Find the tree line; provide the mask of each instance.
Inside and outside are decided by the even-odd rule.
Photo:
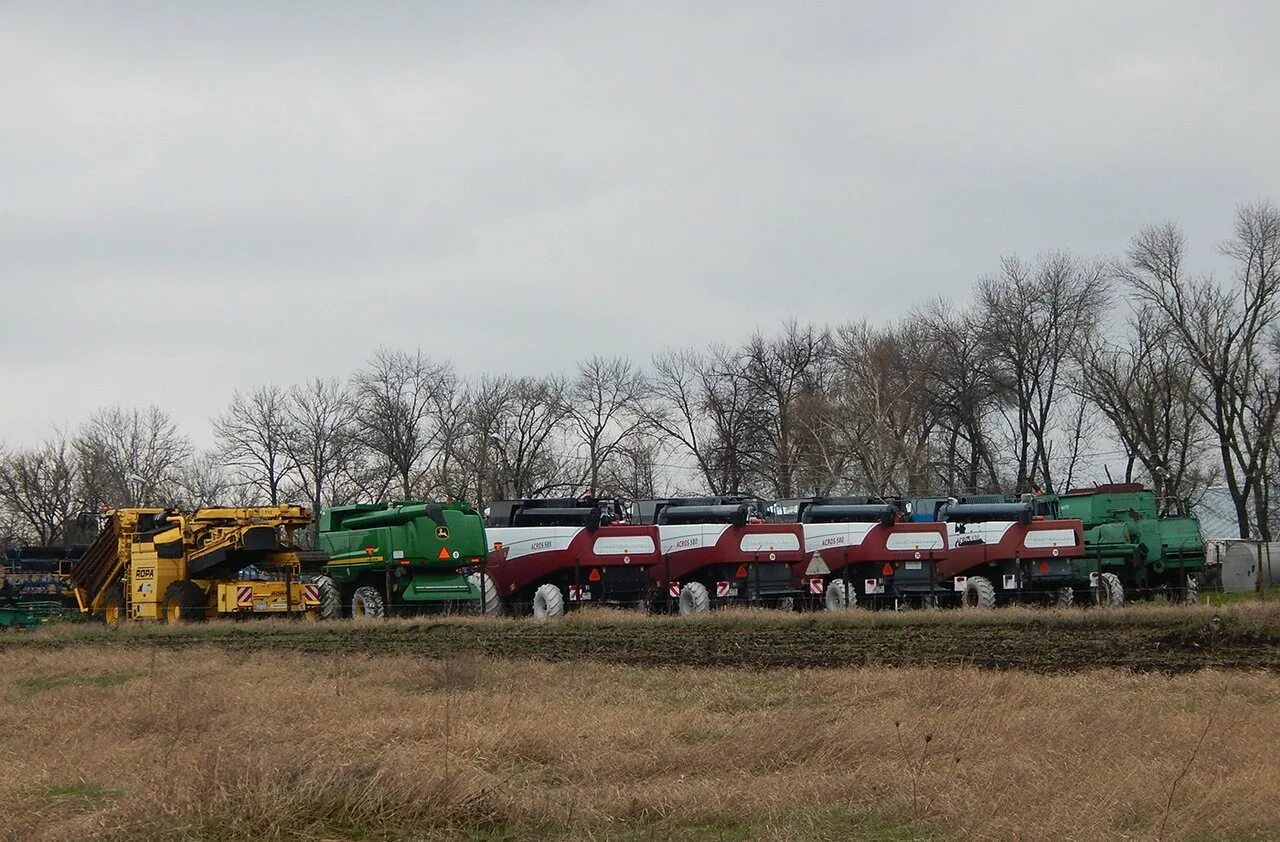
[[[102,408],[76,430],[0,453],[0,540],[58,543],[81,512],[122,505],[254,504],[304,500],[314,507],[350,502],[452,496],[484,504],[495,499],[595,492],[634,499],[675,494],[755,493],[772,499],[838,493],[877,495],[1055,492],[1100,481],[1145,481],[1170,509],[1219,482],[1230,492],[1241,536],[1271,539],[1277,416],[1280,412],[1280,211],[1268,201],[1238,207],[1230,237],[1219,246],[1232,277],[1198,275],[1189,270],[1187,236],[1173,222],[1147,227],[1116,258],[1086,258],[1064,251],[1003,259],[960,300],[932,299],[890,325],[853,321],[831,326],[790,321],[738,344],[663,351],[644,363],[599,355],[582,361],[567,375],[461,377],[452,363],[415,351],[380,349],[350,378],[318,378],[296,384],[261,384],[234,394],[212,423],[215,447],[201,452],[159,406]]]

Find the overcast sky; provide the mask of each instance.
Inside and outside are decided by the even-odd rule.
[[[351,373],[379,344],[453,358],[462,372],[554,372],[593,352],[646,358],[660,348],[739,339],[788,317],[825,322],[895,319],[935,293],[959,297],[1004,254],[1067,248],[1086,254],[1115,254],[1141,225],[1170,216],[1189,230],[1201,268],[1210,269],[1237,202],[1280,195],[1280,8],[1277,4],[1069,3],[867,3],[255,3],[0,3],[0,360],[0,442],[29,443],[110,403],[162,405],[200,443],[234,388]]]

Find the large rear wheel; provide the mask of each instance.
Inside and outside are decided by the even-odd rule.
[[[198,621],[206,619],[207,599],[205,593],[200,587],[190,580],[179,580],[171,583],[166,589],[162,599],[161,614],[163,622],[173,624]]]
[[[380,618],[385,616],[386,612],[385,602],[382,595],[376,588],[369,586],[360,586],[354,592],[352,598],[352,618]]]
[[[841,578],[831,580],[826,587],[824,600],[826,611],[839,611],[848,610],[856,607],[856,592],[851,585]]]
[[[336,620],[342,618],[342,602],[341,591],[335,581],[330,576],[317,576],[314,582],[318,590],[320,604],[318,612],[318,620]]]
[[[123,586],[119,584],[115,584],[108,589],[103,599],[101,611],[101,617],[109,628],[117,628],[125,618]]]
[[[705,586],[697,582],[688,582],[681,589],[679,596],[678,611],[681,616],[689,616],[704,613],[710,610],[710,596]]]
[[[482,595],[478,603],[483,614],[496,616],[503,613],[503,606],[493,579],[487,575],[483,576],[477,572],[468,576],[470,584]]]
[[[535,618],[542,620],[558,618],[565,614],[565,605],[563,595],[559,588],[553,584],[547,583],[538,587],[534,594],[532,607]]]
[[[1105,607],[1112,607],[1116,608],[1123,607],[1125,596],[1123,585],[1120,579],[1116,574],[1108,572],[1101,574],[1093,588],[1093,592],[1095,604]]]
[[[991,581],[984,576],[969,576],[966,581],[963,596],[963,603],[965,608],[992,609],[996,607],[996,592]]]

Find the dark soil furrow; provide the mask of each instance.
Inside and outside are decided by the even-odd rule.
[[[516,622],[436,621],[309,625],[277,623],[245,623],[110,631],[92,624],[55,632],[0,637],[0,647],[90,645],[174,648],[212,646],[237,651],[292,650],[316,654],[477,655],[502,658],[535,658],[553,661],[587,660],[646,666],[736,667],[758,669],[857,666],[956,666],[1049,673],[1105,668],[1174,673],[1211,668],[1280,671],[1280,628],[1267,616],[1262,623],[1208,615],[1135,614],[1131,617],[1096,621],[993,620],[946,623],[935,619],[843,622],[755,617],[693,622],[656,618],[649,621],[598,619],[552,623]]]

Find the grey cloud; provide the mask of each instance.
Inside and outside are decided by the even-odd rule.
[[[161,403],[198,437],[235,387],[353,370],[379,343],[452,356],[464,372],[561,370],[586,353],[626,353],[643,360],[657,348],[734,339],[788,317],[825,321],[895,318],[936,293],[958,297],[1003,254],[1066,247],[1087,254],[1115,253],[1138,226],[1168,216],[1185,224],[1208,270],[1236,202],[1280,193],[1274,151],[1277,10],[1270,4],[907,4],[564,4],[6,4],[0,22],[0,282],[5,292],[0,440],[26,441],[112,401]],[[53,415],[32,415],[15,398],[39,392]]]

